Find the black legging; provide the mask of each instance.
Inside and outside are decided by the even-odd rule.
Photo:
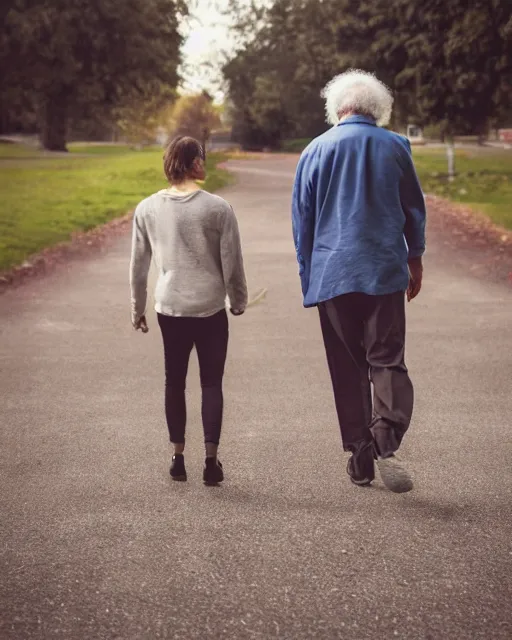
[[[186,411],[185,389],[190,353],[195,345],[198,356],[202,394],[202,417],[205,442],[219,444],[223,412],[223,399],[222,384],[228,344],[228,319],[225,309],[212,316],[204,318],[188,317],[175,317],[158,314],[158,320],[162,334],[164,347],[166,380],[165,393],[165,408],[167,422],[171,443],[185,443]]]

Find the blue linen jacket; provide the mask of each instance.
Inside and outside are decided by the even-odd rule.
[[[424,198],[413,163],[410,144],[407,138],[377,126],[374,119],[355,114],[312,141],[302,154],[297,167],[292,200],[292,224],[305,307],[311,307],[340,295],[357,292],[373,295],[383,295],[407,289],[409,276],[407,263],[408,257],[419,257],[424,253],[426,212]]]

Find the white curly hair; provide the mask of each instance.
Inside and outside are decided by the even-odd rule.
[[[322,92],[322,96],[326,102],[327,122],[334,126],[338,124],[342,118],[350,114],[356,114],[369,116],[376,120],[378,126],[384,126],[388,124],[391,116],[393,101],[391,90],[371,73],[356,69],[351,69],[331,79]]]

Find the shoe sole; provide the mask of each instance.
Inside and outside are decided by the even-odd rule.
[[[390,462],[391,459],[378,460],[377,464],[383,483],[389,490],[395,493],[405,493],[411,491],[414,485],[411,477],[405,468],[395,461]]]
[[[205,467],[203,474],[203,481],[204,485],[212,487],[219,486],[220,483],[224,481],[224,476],[223,471],[222,464],[218,460],[217,466]]]
[[[350,476],[349,475],[350,480],[355,486],[362,487],[370,486],[372,482],[372,480],[366,479],[359,481],[354,479]]]
[[[187,477],[186,475],[174,476],[171,475],[171,479],[174,481],[179,482],[183,482],[187,481]]]
[[[216,479],[209,479],[203,476],[203,482],[205,486],[219,486],[224,480],[224,476],[220,477]]]

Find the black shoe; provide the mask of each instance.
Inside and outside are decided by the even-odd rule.
[[[224,477],[222,465],[217,458],[211,457],[206,457],[205,464],[203,472],[203,481],[205,485],[210,486],[215,486],[224,480]]]
[[[348,461],[347,468],[347,472],[352,483],[358,486],[368,486],[375,478],[374,453],[373,442],[362,443],[362,444],[351,456]]]
[[[172,463],[170,469],[170,475],[173,481],[186,481],[187,477],[184,460],[183,454],[175,454],[172,459]]]

